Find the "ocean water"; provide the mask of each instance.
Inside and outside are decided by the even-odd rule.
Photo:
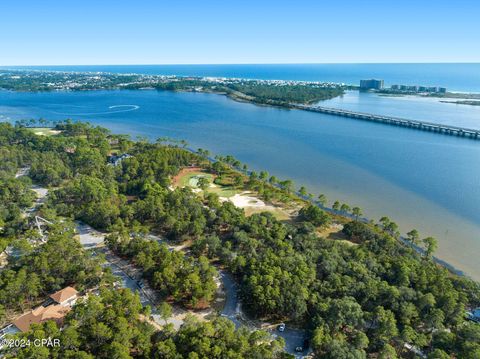
[[[210,65],[102,65],[80,66],[59,66],[17,67],[24,68],[63,71],[82,71],[168,75],[192,76],[231,77],[239,78],[295,80],[332,82],[359,85],[360,79],[378,78],[384,79],[387,86],[394,84],[404,84],[447,87],[448,91],[469,92],[480,92],[480,63],[467,63],[427,64],[420,64],[272,64]],[[11,66],[7,68],[15,68]]]
[[[480,264],[477,257],[480,252],[480,142],[462,138],[297,110],[289,110],[236,102],[223,96],[213,94],[160,92],[152,90],[110,91],[19,93],[0,91],[0,116],[9,121],[24,118],[72,119],[85,120],[106,127],[117,133],[146,136],[152,140],[164,136],[186,139],[192,148],[207,148],[217,154],[232,154],[255,170],[266,170],[280,178],[292,178],[297,186],[304,185],[314,194],[323,193],[332,201],[337,200],[361,207],[367,216],[376,220],[385,214],[398,223],[403,232],[416,228],[425,236],[433,234],[439,241],[438,256],[480,281]],[[347,94],[345,98],[330,100],[330,106],[342,102],[355,103],[355,94]],[[451,105],[438,103],[438,110]],[[415,116],[415,109],[407,102],[411,112]],[[385,98],[392,102],[397,98]],[[375,100],[368,98],[367,103]]]

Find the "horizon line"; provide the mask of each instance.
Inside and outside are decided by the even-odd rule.
[[[4,65],[0,64],[0,67],[23,67],[62,66],[205,66],[242,65],[363,65],[393,64],[391,65],[400,64],[476,64],[480,64],[480,61],[476,62],[471,61],[461,62],[430,62],[427,61],[423,62],[265,62],[225,63],[119,63],[115,64],[109,63],[81,64],[12,64]]]

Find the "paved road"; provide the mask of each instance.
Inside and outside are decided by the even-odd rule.
[[[80,242],[85,249],[91,249],[98,248],[92,253],[101,252],[105,253],[106,261],[104,265],[110,267],[113,274],[119,278],[119,285],[130,289],[134,292],[138,292],[143,306],[150,305],[152,309],[152,316],[155,322],[161,325],[165,324],[164,320],[160,318],[153,300],[151,300],[156,298],[155,292],[145,284],[142,289],[139,285],[142,273],[130,263],[120,258],[104,246],[105,233],[96,230],[84,223],[77,221],[77,230],[79,234]],[[232,320],[237,328],[242,325],[255,329],[251,322],[247,321],[246,316],[241,309],[241,304],[238,295],[239,288],[232,276],[224,271],[220,271],[220,276],[226,295],[226,301],[223,309],[221,315]],[[286,341],[285,350],[290,353],[300,357],[308,352],[300,353],[295,352],[295,347],[302,346],[306,334],[304,330],[288,328],[288,325],[284,332],[279,332],[276,328],[270,330],[273,337],[280,336]],[[37,194],[37,199],[34,205],[31,209],[30,214],[40,206],[45,200],[49,190],[40,186],[35,185],[31,187]],[[166,321],[172,323],[177,330],[183,323],[183,319],[187,311],[174,307],[174,316]],[[163,239],[154,235],[149,235],[149,238],[165,243]],[[182,250],[183,246],[173,246],[169,245],[169,250]]]
[[[79,221],[76,221],[76,228],[79,234],[80,242],[85,249],[89,249],[104,244],[105,233],[100,232],[94,229],[90,226]]]
[[[48,193],[48,189],[34,184],[29,188],[34,191],[36,195],[36,198],[31,207],[24,210],[23,215],[24,217],[31,216],[44,202]],[[19,178],[28,175],[29,171],[30,171],[30,167],[25,167],[18,169],[14,177]]]
[[[240,301],[238,295],[239,290],[238,285],[230,274],[220,270],[220,277],[222,282],[226,297],[225,305],[221,312],[221,315],[230,319],[235,324],[236,328],[240,327],[241,325],[245,325],[245,322],[240,319],[242,314]]]
[[[130,263],[118,257],[104,245],[105,233],[99,231],[84,223],[77,221],[76,224],[76,228],[79,235],[79,241],[85,249],[95,249],[91,254],[104,253],[106,260],[104,266],[110,268],[113,274],[119,278],[119,286],[130,289],[134,292],[139,292],[140,298],[143,305],[149,305],[153,308],[155,307],[150,298],[150,297],[145,288],[140,288],[141,273]]]
[[[26,215],[31,216],[33,212],[35,212],[45,201],[49,191],[48,189],[37,185],[33,185],[30,187],[36,194],[36,198],[32,206],[32,207],[29,208],[25,210]]]
[[[225,305],[221,312],[221,315],[232,320],[237,328],[241,326],[241,325],[249,327],[251,329],[258,329],[258,326],[254,326],[251,321],[248,321],[246,315],[242,312],[240,300],[238,294],[239,288],[233,277],[228,273],[220,269],[220,277],[225,291],[226,297]],[[289,353],[296,355],[298,357],[302,357],[308,353],[308,349],[301,353],[294,351],[298,347],[302,347],[306,334],[305,330],[290,328],[287,326],[285,330],[281,332],[274,326],[273,328],[268,330],[272,335],[275,338],[279,336],[285,340],[285,350]]]
[[[285,341],[285,350],[289,353],[301,357],[308,354],[308,347],[302,352],[296,352],[296,347],[303,347],[303,343],[306,337],[306,332],[301,329],[292,329],[287,326],[283,332],[279,332],[277,328],[269,330],[273,336],[277,336],[282,337]]]
[[[18,170],[16,174],[15,173],[15,178],[17,178],[27,175],[30,169],[30,167],[24,167],[19,169]]]
[[[111,253],[106,253],[107,261],[104,265],[111,268],[113,274],[120,278],[120,285],[123,287],[130,288],[133,292],[138,291],[143,305],[149,305],[154,306],[149,299],[146,290],[142,290],[139,286],[138,279],[126,273],[126,271],[122,269],[123,266],[115,263],[115,259],[110,251],[107,251]],[[77,221],[76,224],[76,228],[79,234],[80,243],[82,244],[85,249],[92,249],[99,246],[103,246],[105,237],[105,233],[96,230],[84,223]],[[37,193],[37,198],[32,208],[26,211],[30,215],[41,205],[44,203],[48,194],[48,189],[38,185],[34,185],[30,188]],[[27,171],[18,172],[19,175],[26,175]],[[106,248],[101,249],[99,248],[97,252],[101,251],[106,252]],[[124,265],[129,264],[125,262]]]
[[[84,223],[77,221],[76,228],[79,235],[79,241],[86,250],[92,249],[92,256],[102,252],[106,258],[105,267],[111,268],[112,273],[119,278],[118,285],[139,293],[141,302],[144,306],[149,305],[152,309],[152,316],[155,322],[160,325],[165,324],[165,320],[161,319],[156,309],[155,303],[156,293],[146,283],[140,287],[140,280],[143,274],[129,262],[122,259],[117,256],[104,245],[104,241],[106,233],[101,232]],[[31,216],[45,201],[48,194],[48,189],[37,185],[32,185],[31,188],[36,193],[37,197],[32,207],[26,210],[25,215]],[[187,311],[173,307],[174,316],[166,321],[172,323],[177,330],[183,323],[183,319]],[[28,173],[28,168],[17,171],[16,178],[29,174]],[[159,236],[150,235],[151,239],[162,240]],[[177,250],[177,247],[169,246],[173,250]]]
[[[119,278],[118,285],[124,288],[128,288],[134,292],[138,292],[143,306],[149,305],[152,310],[151,315],[153,319],[158,325],[163,326],[165,322],[160,316],[154,303],[158,302],[157,293],[149,287],[148,283],[142,280],[142,272],[130,262],[121,258],[116,255],[104,245],[104,239],[106,234],[99,231],[84,223],[77,221],[77,230],[79,234],[81,244],[87,249],[94,249],[94,253],[104,253],[106,261],[103,266],[110,268],[113,274]],[[177,306],[173,306],[173,316],[167,320],[166,323],[171,323],[176,330],[184,323],[184,318],[188,311]],[[162,241],[162,239],[153,235],[149,235],[151,239]]]

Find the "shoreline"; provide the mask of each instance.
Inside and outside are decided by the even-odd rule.
[[[373,207],[369,207],[365,204],[363,204],[364,209],[365,208],[375,208],[375,206]],[[429,232],[424,230],[423,232],[426,233],[431,233]],[[361,202],[356,202],[359,203],[361,206],[362,204]],[[386,213],[394,213],[392,212],[383,212]],[[453,266],[452,264],[451,267],[455,268],[454,264]],[[348,202],[348,199],[344,199],[344,200]],[[315,191],[317,191],[317,188],[314,188]],[[445,252],[448,252],[448,249],[446,249]],[[224,153],[229,153],[227,152],[221,152]],[[298,181],[299,184],[302,182]],[[451,233],[454,233],[452,230]],[[376,218],[376,214],[374,217]],[[441,239],[438,237],[437,237],[437,238]],[[340,196],[339,198],[341,199]],[[453,239],[452,237],[451,239]],[[460,256],[459,258],[461,258]],[[448,263],[447,261],[446,263]],[[288,174],[287,175],[288,177]],[[321,188],[320,189],[321,191]],[[328,193],[327,194],[328,196]],[[352,201],[353,203],[353,200]],[[392,216],[393,218],[393,215]]]
[[[153,88],[151,90],[182,93],[202,93],[207,94],[222,95],[234,101],[242,103],[247,103],[259,106],[265,106],[289,110],[293,109],[314,112],[318,112],[330,115],[351,118],[356,120],[369,121],[379,123],[383,125],[392,125],[417,130],[432,132],[436,134],[451,135],[467,138],[473,140],[480,140],[480,130],[465,127],[412,119],[395,117],[384,115],[351,111],[338,108],[318,106],[319,103],[344,95],[345,91],[340,95],[327,99],[303,104],[299,103],[287,103],[280,101],[273,100],[265,101],[258,101],[254,97],[241,93],[240,95],[233,92],[219,91],[208,89],[185,89],[173,90]],[[21,91],[0,89],[0,91],[32,93],[67,92],[108,91],[121,91],[126,90],[130,91],[145,90],[150,90],[145,88],[134,89],[120,88],[112,88],[110,89],[80,89],[41,91]],[[461,104],[457,102],[439,101],[443,103]],[[127,110],[117,111],[120,112],[131,111],[139,108],[132,108]],[[427,98],[430,96],[421,96],[419,95],[414,97]],[[477,101],[479,107],[480,101]],[[379,93],[378,96],[383,96]],[[405,96],[411,96],[406,94]]]
[[[475,281],[480,283],[480,280],[473,278],[471,274],[469,274],[464,271],[459,269],[452,264],[447,261],[440,258],[436,256],[432,256],[433,260],[439,265],[443,267],[453,274],[468,278]],[[337,211],[330,207],[321,205],[318,201],[314,200],[302,195],[297,191],[293,192],[297,198],[304,201],[312,204],[332,214],[342,216],[351,219],[355,219],[354,215]],[[400,235],[398,239],[402,244],[409,247],[414,249],[418,253],[422,255],[425,251],[417,245],[409,243],[405,236]],[[358,220],[364,223],[369,223],[373,219],[366,217],[359,217]],[[218,161],[212,157],[207,157],[208,161],[213,162],[211,163]],[[185,149],[193,153],[197,152],[192,148],[186,147]],[[240,168],[233,167],[233,169],[240,173],[244,171]],[[245,175],[250,175],[253,171],[248,170]]]
[[[466,100],[450,101],[442,100],[441,100],[438,102],[445,103],[460,105],[479,106],[480,106],[480,100],[471,100],[473,101]]]
[[[265,208],[266,212],[276,207],[266,202],[253,192],[246,190],[229,198],[221,198],[222,201],[230,201],[237,207],[245,210],[249,207]],[[373,219],[366,216],[357,217],[352,214],[343,212],[321,204],[316,200],[303,195],[298,190],[291,193],[299,200],[314,205],[331,214],[351,220],[357,220],[366,224],[373,222]],[[476,282],[480,283],[480,279],[476,279],[476,275],[470,274],[460,269],[446,259],[434,255],[432,258],[436,264],[446,269],[452,274],[467,278]],[[416,244],[410,243],[404,235],[400,235],[396,240],[405,246],[411,248],[420,255],[425,255],[425,250]],[[249,176],[253,172],[250,170],[244,171],[241,167],[230,166],[232,169],[242,175]],[[206,159],[211,163],[219,161],[211,156]],[[195,171],[201,168],[196,166],[195,168],[186,168],[187,171]],[[193,148],[186,147],[184,148],[192,153],[197,153]],[[273,184],[274,187],[280,188],[279,184]],[[440,251],[441,244],[439,241],[439,247],[437,251]]]
[[[335,210],[331,207],[321,205],[317,200],[301,195],[297,190],[292,193],[299,199],[314,205],[327,212],[334,215],[344,217],[352,220],[356,218],[353,214],[343,212]],[[459,269],[447,261],[437,256],[432,256],[433,260],[439,265],[443,267],[453,274],[471,279],[472,280],[480,283],[480,281],[474,278],[471,274]],[[231,201],[236,207],[243,208],[246,206],[250,206],[253,204],[249,202],[251,198],[246,195],[252,192],[246,191],[236,196],[236,198],[224,199]],[[396,239],[404,245],[413,249],[419,254],[423,254],[425,250],[416,245],[409,242],[405,236],[401,235]],[[53,130],[57,126],[40,127],[36,126],[30,127],[25,125],[25,128],[32,129],[46,129]],[[369,223],[374,220],[365,216],[361,216],[356,219],[364,223]],[[258,205],[260,209],[262,207],[270,207],[259,198],[255,198],[258,202],[253,206]],[[236,171],[242,174],[245,173],[241,168],[231,167]],[[218,161],[214,158],[210,156],[206,158],[212,163],[217,162]],[[185,147],[186,150],[192,153],[197,153],[197,151],[189,147]],[[201,169],[201,167],[197,167],[193,168],[188,168],[189,171],[193,171]],[[251,174],[251,169],[246,172],[247,176]]]
[[[321,106],[322,102],[328,101],[346,95],[346,90],[359,91],[357,87],[335,84],[328,86],[342,86],[335,89],[341,89],[341,93],[326,93],[323,99],[312,99],[301,102],[290,102],[265,98],[261,98],[238,91],[222,84],[223,78],[217,77],[195,77],[173,76],[144,76],[135,74],[141,77],[131,84],[131,88],[117,84],[110,87],[100,88],[53,88],[46,90],[34,90],[28,89],[24,90],[0,88],[0,91],[32,93],[67,92],[141,90],[151,89],[159,91],[200,93],[222,95],[234,101],[242,103],[248,103],[259,106],[267,106],[284,109],[298,109],[306,111],[326,113],[355,119],[372,121],[377,123],[400,126],[413,129],[433,132],[439,134],[455,135],[459,137],[465,137],[476,140],[480,140],[480,130],[465,127],[413,119],[414,118],[400,118],[370,113],[363,113]],[[450,98],[451,92],[444,95],[397,92],[392,93],[387,90],[371,91],[379,96],[396,97],[411,96],[419,98]],[[470,101],[469,98],[480,98],[480,94],[468,93],[456,93],[451,97],[460,99],[464,101],[438,101],[444,103],[480,106],[480,101]],[[156,86],[144,87],[134,87],[148,78],[167,80],[172,82],[159,82]],[[244,81],[267,85],[275,84],[277,80],[250,80],[238,78],[230,78],[229,81]],[[315,85],[320,83],[301,81],[281,81],[282,86],[297,86],[301,84]],[[159,84],[176,84],[176,81],[186,81],[187,83],[178,88],[158,87]],[[127,76],[126,74],[106,73],[113,76]],[[38,70],[37,72],[43,74],[51,74],[51,72]],[[74,72],[77,76],[86,75],[82,72]],[[187,81],[198,81],[197,85],[191,84]],[[15,71],[23,74],[24,70],[16,70]],[[321,83],[324,87],[330,83]],[[330,91],[336,87],[329,87]],[[206,87],[204,83],[210,84]]]

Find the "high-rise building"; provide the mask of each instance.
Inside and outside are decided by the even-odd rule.
[[[370,79],[368,80],[360,80],[360,89],[366,90],[373,89],[383,89],[384,85],[384,80]]]

